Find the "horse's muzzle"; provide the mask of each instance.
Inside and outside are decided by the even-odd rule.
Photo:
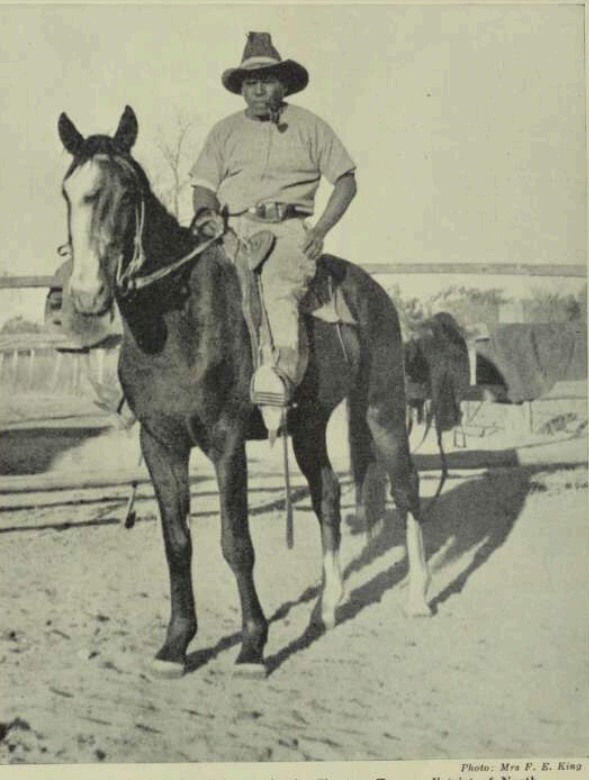
[[[106,313],[110,309],[112,302],[112,298],[106,286],[102,286],[95,291],[82,291],[71,288],[71,293],[72,299],[77,312],[84,316],[100,316]]]

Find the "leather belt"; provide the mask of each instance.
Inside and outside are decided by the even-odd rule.
[[[295,205],[275,202],[263,202],[247,209],[237,216],[244,216],[253,220],[268,223],[278,223],[291,218],[305,218],[311,216],[310,212],[305,212]]]

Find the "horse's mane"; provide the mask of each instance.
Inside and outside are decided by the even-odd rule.
[[[195,246],[196,240],[188,228],[181,225],[175,216],[171,214],[160,200],[153,192],[147,181],[147,188],[143,194],[146,212],[146,220],[144,236],[144,243],[149,265],[157,267],[163,264],[168,264],[189,251]]]

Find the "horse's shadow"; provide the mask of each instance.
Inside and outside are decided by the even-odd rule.
[[[428,518],[423,528],[426,555],[432,569],[433,581],[429,602],[434,615],[447,600],[461,593],[474,572],[486,563],[495,551],[503,545],[517,521],[527,496],[533,490],[542,488],[535,485],[532,478],[536,473],[554,471],[557,467],[537,466],[488,472],[455,487],[439,497],[432,512],[428,513],[427,500],[422,501]],[[403,581],[407,574],[407,564],[404,556],[401,561],[394,562],[349,592],[346,600],[337,610],[336,627],[352,619],[369,606],[380,602],[385,594]],[[359,573],[394,549],[404,545],[404,530],[395,509],[386,511],[383,531],[369,542],[360,553],[348,563],[342,575],[348,582],[352,574]],[[265,660],[270,675],[298,652],[308,648],[323,635],[325,629],[311,620],[302,634]],[[188,657],[187,672],[195,671],[226,649],[239,644],[242,635],[237,632],[221,639],[215,646],[193,652]],[[270,624],[283,620],[292,609],[305,603],[316,601],[320,592],[319,586],[308,587],[296,600],[283,603],[269,619]],[[456,565],[457,573],[436,593],[436,575]],[[464,557],[464,565],[459,564]]]

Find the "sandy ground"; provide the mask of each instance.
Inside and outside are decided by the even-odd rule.
[[[152,681],[145,667],[162,641],[169,608],[167,574],[155,505],[148,492],[139,504],[141,521],[129,532],[119,524],[123,504],[93,493],[89,503],[6,510],[0,513],[2,614],[0,636],[0,763],[15,763],[352,760],[541,755],[582,756],[589,755],[587,466],[562,467],[535,464],[470,472],[449,480],[424,532],[433,577],[430,594],[435,614],[431,619],[408,619],[402,611],[406,570],[403,540],[393,505],[388,507],[385,532],[368,546],[352,515],[351,485],[344,479],[343,563],[347,590],[334,630],[322,634],[308,627],[320,577],[320,551],[317,525],[305,490],[296,489],[295,550],[287,551],[279,478],[278,456],[257,443],[252,451],[251,525],[257,553],[256,579],[261,600],[270,622],[266,681],[245,680],[233,675],[233,662],[238,650],[240,621],[234,579],[220,553],[217,502],[209,472],[194,488],[191,520],[199,632],[190,649],[187,674],[179,681]],[[425,497],[436,488],[435,474],[424,474],[422,484]],[[125,457],[131,457],[134,442],[126,435]],[[88,442],[105,460],[104,443]]]

